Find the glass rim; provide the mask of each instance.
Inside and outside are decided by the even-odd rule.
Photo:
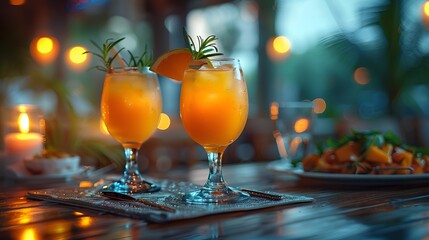
[[[188,64],[188,68],[187,70],[191,69],[198,70],[203,66],[205,65],[209,65],[210,66],[207,70],[216,70],[223,69],[220,67],[226,65],[230,65],[236,68],[241,68],[241,65],[239,59],[235,58],[225,57],[216,57],[214,58],[208,58],[195,60],[191,60]]]
[[[272,104],[277,103],[278,107],[281,108],[289,107],[290,108],[314,108],[315,105],[314,102],[310,101],[282,101],[280,102],[274,101],[270,103]]]
[[[145,70],[150,68],[149,66],[145,66],[140,68],[141,67],[131,67],[127,66],[125,67],[118,67],[110,68],[107,74],[112,74],[126,72],[135,71],[140,73],[144,73],[139,69]]]
[[[191,62],[201,62],[214,61],[222,62],[235,61],[239,61],[237,62],[241,61],[237,58],[229,57],[215,56],[217,57],[207,58],[201,59],[191,60]]]

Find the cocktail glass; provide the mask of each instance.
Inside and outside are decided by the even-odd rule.
[[[205,149],[208,155],[209,169],[208,180],[200,190],[189,193],[185,196],[185,200],[190,203],[219,203],[234,202],[246,199],[249,195],[237,189],[228,186],[223,178],[222,171],[222,156],[226,148],[237,139],[243,130],[247,120],[248,112],[248,95],[245,80],[238,59],[225,58],[223,59],[201,60],[192,61],[189,67],[185,72],[181,90],[180,101],[180,111],[183,124],[191,138]]]
[[[310,149],[312,138],[313,113],[314,103],[310,101],[303,101],[299,102],[272,102],[270,108],[270,114],[271,118],[275,123],[275,128],[274,135],[281,160],[277,163],[275,167],[282,170],[290,170],[294,168],[295,163],[297,163],[308,154]]]
[[[114,69],[106,74],[103,89],[101,101],[101,108],[102,118],[111,136],[121,143],[124,149],[126,158],[125,169],[120,180],[111,184],[108,189],[112,191],[131,194],[133,193],[152,192],[160,190],[158,186],[145,180],[138,169],[138,151],[141,146],[155,131],[159,122],[162,105],[161,95],[157,75],[145,67],[141,72],[136,68],[122,68]]]

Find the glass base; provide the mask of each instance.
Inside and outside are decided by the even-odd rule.
[[[128,182],[121,180],[118,181],[113,183],[108,186],[105,190],[111,191],[128,194],[145,193],[150,193],[160,191],[161,188],[155,184],[146,181]]]
[[[203,188],[197,191],[191,192],[184,196],[184,200],[188,203],[198,204],[213,203],[219,204],[226,203],[232,203],[242,201],[248,199],[250,196],[246,193],[231,187],[227,187],[222,189],[212,189],[203,187]]]

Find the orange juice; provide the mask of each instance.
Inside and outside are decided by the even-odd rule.
[[[159,121],[162,105],[161,96],[157,79],[155,74],[147,71],[143,74],[135,70],[125,70],[106,74],[101,102],[101,109],[102,117],[110,134],[118,141],[125,146],[137,148],[153,134],[157,127]]]
[[[209,69],[201,70],[189,69],[185,71],[181,92],[180,103],[180,111],[183,124],[192,139],[202,146],[207,150],[222,151],[230,144],[238,138],[242,131],[247,120],[248,112],[248,98],[246,84],[243,78],[236,78],[232,69],[224,68],[219,69]]]

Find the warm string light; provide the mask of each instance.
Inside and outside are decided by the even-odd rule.
[[[33,39],[30,46],[30,52],[32,56],[35,60],[41,64],[49,64],[53,62],[57,57],[59,52],[59,45],[57,39],[51,36],[44,36],[42,37],[38,37]]]
[[[80,64],[85,62],[87,58],[88,55],[83,53],[86,52],[86,49],[80,46],[74,46],[76,47],[72,47],[69,52],[69,57],[70,61],[76,64]]]
[[[274,38],[273,43],[273,47],[275,51],[281,54],[285,54],[289,52],[291,47],[290,40],[283,36],[277,36],[279,37]]]
[[[68,53],[66,56],[66,61],[68,65],[71,69],[76,70],[76,71],[86,69],[89,63],[89,54],[85,54],[83,53],[87,51],[87,49],[81,46],[73,46],[75,47],[71,47],[68,51]]]
[[[43,38],[39,38],[36,43],[36,48],[38,52],[43,54],[47,54],[53,51],[54,45],[53,41],[51,38],[47,37],[41,37]]]
[[[30,46],[30,52],[33,58],[39,63],[45,65],[49,64],[55,61],[58,55],[60,48],[60,46],[56,38],[51,36],[41,36],[33,39]],[[65,56],[65,60],[71,70],[77,70],[75,71],[86,69],[89,63],[90,55],[83,53],[87,51],[86,47],[80,46],[74,46],[67,50],[67,54]]]
[[[290,54],[292,46],[290,41],[287,37],[283,36],[278,36],[272,38],[268,40],[266,44],[266,48],[267,54],[271,60],[275,61],[279,61],[284,59],[288,57]]]
[[[421,9],[422,9],[421,12],[421,16],[423,24],[427,27],[425,28],[429,28],[429,1],[425,1],[427,2],[424,2]]]

